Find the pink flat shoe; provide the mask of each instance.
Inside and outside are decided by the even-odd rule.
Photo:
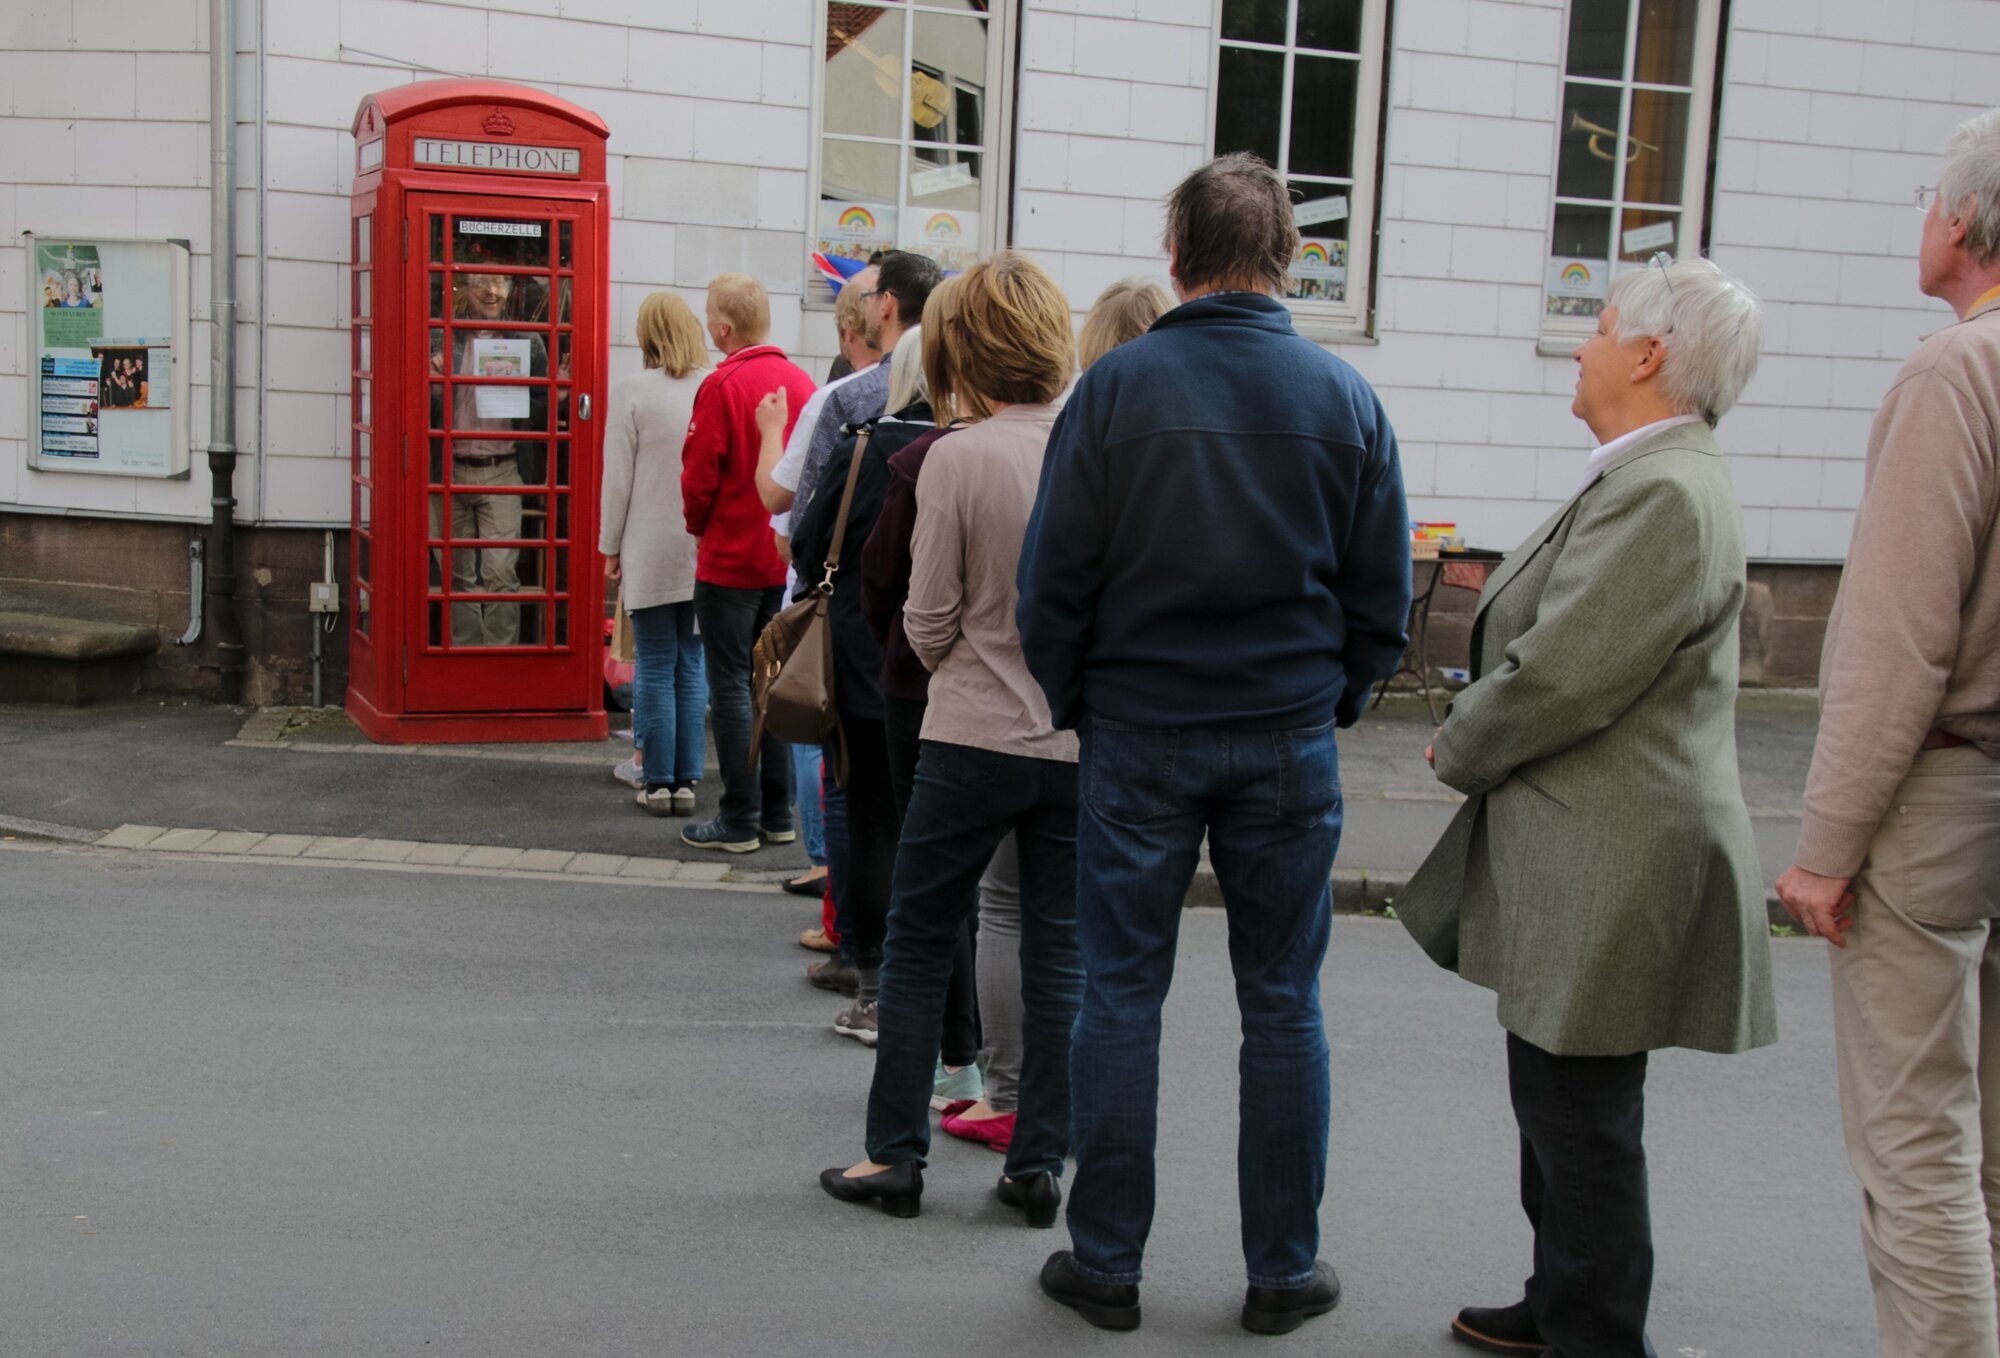
[[[979,1120],[967,1120],[955,1114],[948,1114],[942,1118],[940,1125],[942,1130],[955,1137],[984,1144],[996,1152],[1006,1152],[1010,1147],[1017,1115],[1010,1113],[991,1118]]]
[[[961,1099],[947,1102],[940,1111],[942,1119],[951,1119],[973,1106],[976,1100]]]

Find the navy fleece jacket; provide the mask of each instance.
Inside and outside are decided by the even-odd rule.
[[[1197,298],[1161,316],[1149,333],[1103,357],[1082,377],[1054,427],[1018,572],[1017,620],[1028,665],[1045,692],[1057,727],[1075,727],[1086,714],[1142,727],[1272,729],[1353,724],[1375,682],[1395,672],[1405,645],[1412,584],[1407,508],[1393,431],[1372,388],[1347,364],[1296,333],[1283,303],[1258,293],[1222,293]]]

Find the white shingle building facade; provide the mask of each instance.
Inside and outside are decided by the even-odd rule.
[[[1159,200],[1178,177],[1218,149],[1263,150],[1292,180],[1308,239],[1295,279],[1299,325],[1375,382],[1398,430],[1414,518],[1453,521],[1472,543],[1506,549],[1572,490],[1590,440],[1568,411],[1573,345],[1612,269],[1640,266],[1656,250],[1709,253],[1770,303],[1759,376],[1721,430],[1766,592],[1760,626],[1802,625],[1759,643],[1788,655],[1772,674],[1798,677],[1846,543],[1871,413],[1904,355],[1950,312],[1915,292],[1916,186],[1935,182],[1940,149],[1956,124],[2000,97],[2000,4],[1987,0],[882,0],[238,0],[239,515],[247,545],[240,590],[251,611],[252,698],[296,698],[306,637],[302,582],[317,575],[322,531],[346,527],[349,475],[348,198],[356,160],[348,126],[364,93],[446,73],[542,87],[597,113],[610,125],[612,377],[638,366],[631,333],[638,300],[664,286],[694,299],[717,272],[752,272],[773,294],[776,339],[822,371],[835,350],[828,290],[810,255],[896,243],[962,258],[1010,243],[1043,261],[1081,312],[1115,278],[1164,274]],[[208,0],[20,0],[0,12],[0,579],[155,590],[163,631],[186,619],[185,539],[208,515],[209,77]],[[193,476],[168,480],[32,467],[30,272],[21,234],[188,241]],[[200,657],[164,655],[150,672],[161,687],[200,687]]]

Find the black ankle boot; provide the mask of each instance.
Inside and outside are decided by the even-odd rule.
[[[1052,1172],[1044,1171],[1014,1179],[1001,1175],[996,1188],[996,1196],[1003,1205],[1025,1209],[1027,1224],[1040,1229],[1054,1226],[1062,1198],[1058,1180]]]
[[[1549,1346],[1542,1338],[1526,1299],[1504,1308],[1469,1307],[1462,1309],[1452,1323],[1451,1335],[1460,1342],[1489,1352],[1528,1356],[1547,1353]]]
[[[923,1184],[921,1167],[915,1161],[904,1161],[867,1176],[847,1177],[842,1167],[826,1169],[820,1176],[820,1184],[829,1195],[844,1202],[857,1203],[879,1200],[884,1214],[900,1218],[913,1218],[919,1215]]]

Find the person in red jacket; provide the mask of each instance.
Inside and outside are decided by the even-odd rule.
[[[786,568],[777,551],[769,518],[754,483],[761,438],[753,414],[766,394],[783,387],[791,411],[801,410],[816,387],[809,376],[766,340],[770,326],[769,300],[763,285],[745,274],[719,275],[707,289],[706,322],[711,339],[725,357],[699,389],[683,450],[682,495],[687,530],[698,540],[694,606],[704,645],[714,736],[724,789],[717,816],[682,828],[682,840],[691,846],[740,853],[792,840],[789,750],[781,741],[766,737],[761,746],[760,769],[751,767],[749,752],[752,718],[750,678],[752,647],[781,604]]]

